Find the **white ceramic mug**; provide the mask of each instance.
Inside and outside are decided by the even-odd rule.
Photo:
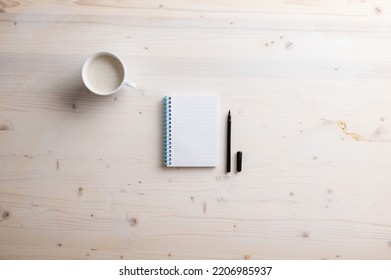
[[[136,84],[126,79],[126,75],[127,73],[125,65],[121,59],[116,55],[112,53],[108,52],[99,52],[88,57],[83,66],[82,73],[82,78],[85,85],[90,91],[98,95],[110,95],[118,92],[124,85],[135,88]]]

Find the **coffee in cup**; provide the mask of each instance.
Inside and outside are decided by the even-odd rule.
[[[117,92],[125,85],[132,87],[136,87],[136,84],[130,81],[126,80],[126,68],[124,64],[120,58],[112,53],[106,52],[99,52],[89,57],[85,62],[83,66],[82,73],[83,82],[90,91],[98,95],[109,95],[113,94]]]

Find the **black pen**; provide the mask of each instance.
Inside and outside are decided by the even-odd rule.
[[[227,129],[227,160],[226,171],[228,174],[231,170],[231,117],[230,110],[228,114]]]

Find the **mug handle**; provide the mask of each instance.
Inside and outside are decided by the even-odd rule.
[[[136,86],[137,85],[133,82],[128,80],[125,80],[124,85],[128,86],[129,87],[135,88]]]

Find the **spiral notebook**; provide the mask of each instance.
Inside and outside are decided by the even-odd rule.
[[[164,154],[163,165],[169,167],[211,167],[216,166],[217,160],[217,96],[177,95],[179,96],[166,96],[163,100],[164,122]]]

